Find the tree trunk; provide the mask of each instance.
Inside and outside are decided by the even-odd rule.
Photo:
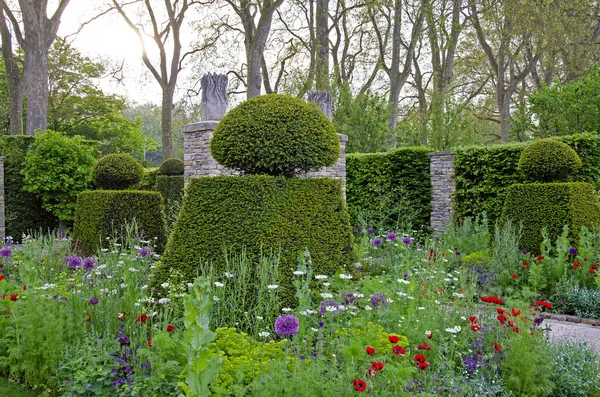
[[[172,158],[172,133],[171,129],[172,121],[172,114],[174,91],[174,87],[168,86],[163,92],[162,97],[161,124],[163,156],[163,161]]]
[[[23,132],[23,112],[24,84],[23,75],[13,54],[12,38],[6,22],[4,12],[0,8],[0,35],[2,39],[2,57],[4,61],[7,78],[7,89],[9,97],[10,113],[10,133],[13,135],[21,135]]]
[[[36,129],[47,130],[47,112],[49,88],[48,85],[48,51],[41,39],[28,40],[25,56],[26,60],[26,67],[28,71],[26,78],[27,84],[27,108],[26,135],[34,136]]]
[[[261,94],[262,77],[261,76],[261,65],[262,55],[264,51],[264,45],[262,50],[256,49],[256,45],[253,45],[247,61],[247,99],[257,96]]]
[[[329,5],[329,0],[317,0],[316,9],[316,90],[328,91],[330,87],[329,84],[329,39],[328,35],[329,29],[328,23],[329,19],[328,9]]]

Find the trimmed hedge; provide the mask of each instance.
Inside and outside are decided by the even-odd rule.
[[[579,182],[567,182],[565,183],[546,183],[516,184],[506,189],[506,202],[504,206],[503,218],[510,219],[516,224],[523,223],[523,232],[519,247],[538,254],[543,239],[541,233],[542,228],[546,227],[550,238],[553,243],[560,234],[565,224],[569,226],[569,237],[577,247],[577,237],[582,226],[591,227],[600,223],[600,209],[591,184]]]
[[[581,167],[582,163],[580,158],[576,152],[567,144],[556,140],[547,139],[536,141],[527,146],[522,152],[517,169],[529,180],[533,182],[562,182],[567,181],[568,177],[577,171]]]
[[[106,247],[106,237],[113,236],[113,230],[119,231],[126,223],[135,219],[139,229],[146,236],[149,241],[154,241],[156,245],[155,250],[159,253],[163,251],[166,243],[166,225],[163,207],[163,200],[161,194],[157,192],[139,191],[122,191],[101,190],[83,192],[79,194],[75,212],[75,221],[73,235],[73,240],[80,240],[80,248],[87,252],[92,252],[101,247]]]
[[[456,148],[453,152],[456,158],[454,163],[456,186],[456,191],[454,197],[454,214],[459,219],[478,216],[485,211],[492,226],[500,219],[505,201],[506,189],[513,184],[526,182],[525,178],[518,170],[518,165],[521,154],[528,143],[519,143],[495,146],[476,146]],[[600,188],[600,135],[586,133],[554,138],[567,144],[576,151],[582,160],[582,167],[568,179],[572,181],[579,181],[592,183],[596,189]]]
[[[416,213],[416,222],[412,228],[428,230],[430,221],[432,192],[430,172],[430,160],[428,154],[431,150],[419,147],[413,148],[400,148],[389,152],[368,154],[348,154],[346,159],[347,187],[346,191],[349,213],[353,224],[358,224],[359,213],[370,214],[376,214],[383,210],[393,210],[383,219],[366,219],[367,221],[380,222],[382,227],[391,229],[406,210],[402,208],[387,208],[401,201]]]
[[[156,189],[162,196],[166,207],[171,203],[176,202],[180,202],[183,196],[184,182],[184,176],[175,176],[159,175],[156,179]]]
[[[285,304],[296,305],[295,290],[292,284],[293,272],[297,267],[297,257],[307,247],[312,257],[314,274],[333,275],[340,267],[350,272],[356,257],[352,233],[342,194],[340,181],[327,178],[311,179],[289,178],[260,175],[234,176],[222,176],[192,179],[188,184],[182,209],[163,255],[152,276],[152,284],[156,287],[169,279],[171,270],[179,271],[188,282],[195,277],[199,266],[211,262],[220,270],[225,271],[224,250],[239,252],[244,246],[249,260],[257,260],[262,250],[281,250],[279,270],[282,293]]]
[[[133,190],[141,190],[156,191],[156,181],[159,174],[159,170],[158,166],[153,168],[145,168],[143,176],[140,182],[136,185],[129,189]]]
[[[123,190],[140,182],[143,176],[144,170],[141,164],[129,154],[110,154],[101,158],[96,164],[93,170],[92,175],[94,181],[97,186],[103,189],[112,190]]]
[[[175,176],[180,175],[184,175],[184,162],[177,158],[172,158],[165,161],[160,165],[159,170],[159,175]]]
[[[23,233],[27,234],[29,230],[36,231],[41,229],[44,233],[49,229],[55,229],[58,225],[58,219],[53,215],[42,208],[42,202],[35,194],[24,191],[24,176],[20,173],[25,164],[25,156],[36,138],[32,136],[1,136],[0,141],[0,155],[4,157],[4,187],[6,235],[13,237],[15,242],[20,242]]]
[[[316,171],[324,167],[335,164],[340,154],[339,138],[332,123],[314,103],[308,103],[301,99],[287,95],[269,94],[248,99],[227,113],[216,127],[209,145],[211,154],[219,164],[251,174],[285,175],[290,176],[307,171]]]

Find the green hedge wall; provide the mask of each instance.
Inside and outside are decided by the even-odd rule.
[[[528,143],[519,143],[495,146],[479,146],[463,147],[454,149],[455,159],[454,164],[456,183],[456,191],[454,197],[454,215],[459,219],[478,216],[485,211],[492,226],[501,217],[507,188],[513,184],[525,182],[525,178],[518,170],[518,164],[521,153]],[[571,181],[582,181],[592,183],[595,188],[600,188],[600,135],[586,133],[554,138],[566,143],[576,151],[582,160],[582,166],[577,173],[570,178]]]
[[[31,230],[36,231],[41,229],[45,232],[58,226],[58,219],[42,208],[42,202],[35,194],[23,191],[24,177],[20,172],[24,168],[25,158],[27,151],[33,143],[35,138],[31,136],[1,136],[0,141],[0,155],[4,157],[4,176],[6,224],[6,234],[13,237],[15,242],[20,242],[22,234]]]
[[[101,190],[83,192],[79,194],[76,207],[73,240],[80,240],[80,248],[87,252],[92,252],[101,246],[106,246],[106,237],[113,235],[113,229],[119,231],[124,224],[135,219],[137,223],[139,231],[144,233],[148,240],[156,242],[155,252],[163,252],[166,242],[166,225],[163,207],[163,200],[161,194],[157,192],[139,191],[127,191]]]
[[[349,154],[346,158],[347,186],[346,195],[351,222],[357,225],[360,212],[374,218],[379,214],[386,213],[382,219],[365,219],[369,221],[378,222],[382,228],[393,228],[397,220],[405,214],[407,210],[414,211],[416,219],[413,229],[420,229],[429,230],[431,207],[432,190],[430,172],[430,160],[428,154],[431,150],[427,148],[413,147],[415,148],[400,148],[389,152],[368,154]],[[405,208],[393,208],[394,203],[402,202]]]
[[[580,182],[569,182],[565,183],[544,183],[516,184],[509,187],[506,191],[506,201],[502,215],[516,223],[523,222],[523,231],[520,247],[534,253],[539,253],[542,240],[541,231],[543,227],[547,228],[550,238],[553,243],[561,233],[565,224],[569,226],[570,237],[575,245],[577,241],[577,237],[582,226],[590,227],[600,222],[600,210],[592,185]]]
[[[152,285],[157,286],[169,279],[171,269],[180,271],[189,281],[195,277],[199,265],[211,262],[224,271],[224,249],[237,253],[245,246],[247,257],[252,260],[258,259],[260,250],[281,249],[280,264],[280,284],[285,304],[293,305],[297,302],[292,284],[293,272],[297,267],[297,257],[307,247],[311,255],[315,274],[333,275],[339,267],[350,271],[356,257],[349,219],[343,200],[340,181],[328,178],[308,179],[277,177],[262,175],[224,176],[192,179],[188,184],[181,212],[176,222],[165,252],[152,277]]]
[[[180,202],[183,196],[184,182],[184,176],[176,176],[158,175],[156,179],[156,189],[162,196],[166,207],[171,203]]]
[[[158,166],[153,168],[145,168],[143,176],[141,181],[129,190],[142,190],[155,191],[156,187],[156,179],[159,174],[159,170]]]

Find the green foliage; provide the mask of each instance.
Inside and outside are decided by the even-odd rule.
[[[488,264],[491,259],[490,255],[485,251],[477,251],[471,253],[467,255],[461,259],[461,265],[466,267],[473,266],[484,266]]]
[[[524,149],[521,154],[518,165],[518,169],[528,180],[538,182],[555,182],[566,181],[570,175],[576,172],[582,166],[582,161],[576,152],[566,143],[555,140],[540,140],[531,144]]]
[[[15,241],[20,241],[22,234],[29,234],[29,230],[43,230],[52,229],[58,224],[55,216],[43,209],[41,199],[35,194],[24,190],[24,177],[21,172],[25,165],[25,157],[28,151],[35,141],[35,137],[25,136],[1,136],[0,141],[0,153],[4,158],[4,178],[6,222],[6,235],[14,237]]]
[[[600,391],[600,379],[597,374],[600,374],[600,358],[597,352],[589,345],[575,342],[563,341],[552,344],[552,348],[556,371],[552,380],[556,384],[552,394],[553,397],[578,397],[597,396]]]
[[[177,158],[172,158],[165,161],[160,165],[159,172],[160,175],[173,176],[184,175],[184,164],[182,160]]]
[[[346,159],[347,187],[346,193],[349,212],[352,224],[358,224],[360,216],[368,222],[373,222],[369,226],[377,224],[383,229],[391,229],[396,230],[398,223],[412,223],[412,229],[427,229],[429,225],[431,209],[431,193],[430,162],[427,148],[401,148],[386,153],[368,154],[349,154]],[[411,219],[404,217],[408,213],[412,214]],[[398,202],[402,202],[403,206],[398,206]]]
[[[291,96],[274,94],[251,98],[230,111],[217,125],[210,143],[210,153],[219,164],[243,171],[248,174],[291,175],[306,171],[315,171],[325,166],[333,165],[340,155],[339,140],[333,125],[316,105]]]
[[[158,166],[153,168],[145,168],[143,176],[139,183],[135,187],[134,185],[134,190],[145,190],[156,191],[156,186],[157,176],[159,175]]]
[[[312,256],[315,272],[332,276],[339,267],[349,269],[355,258],[353,239],[341,191],[340,181],[326,178],[308,179],[262,176],[193,178],[188,185],[182,209],[161,262],[156,268],[153,277],[153,285],[157,286],[169,279],[169,272],[175,268],[185,276],[185,281],[191,280],[203,264],[212,263],[218,274],[226,271],[225,250],[238,253],[243,247],[251,263],[257,261],[262,252],[280,252],[280,283],[282,299],[286,305],[295,302],[292,280],[298,254],[307,248]]]
[[[566,297],[568,308],[578,316],[588,318],[600,319],[600,290],[581,288],[574,288],[569,290]]]
[[[526,143],[492,146],[473,146],[454,149],[455,159],[454,164],[456,187],[454,199],[455,218],[476,217],[483,213],[487,215],[491,225],[500,219],[505,201],[506,189],[513,184],[525,182],[525,178],[518,170],[518,163],[522,152],[527,145]],[[600,187],[600,136],[593,134],[579,134],[577,135],[561,137],[557,139],[571,146],[578,154],[582,160],[582,167],[571,179],[575,181],[583,181],[593,183],[596,188]]]
[[[80,194],[77,201],[73,237],[74,241],[80,241],[80,248],[87,252],[94,252],[97,248],[108,246],[107,237],[112,236],[114,231],[119,232],[129,222],[135,219],[141,232],[150,242],[155,244],[156,252],[162,252],[166,242],[166,225],[162,197],[159,192],[137,191],[88,191]]]
[[[137,183],[142,179],[144,171],[142,165],[129,154],[111,154],[101,158],[94,167],[92,176],[97,187],[108,190],[123,190]]]
[[[568,225],[570,232],[569,237],[575,245],[578,239],[578,232],[582,226],[592,227],[600,222],[600,210],[598,206],[596,197],[590,184],[578,182],[569,182],[567,183],[537,184],[515,184],[507,189],[506,198],[503,215],[507,219],[516,224],[523,223],[523,229],[520,243],[521,247],[531,252],[540,252],[541,244],[543,240],[542,229],[546,227],[550,241],[554,241],[562,232],[563,226]]]
[[[93,149],[83,143],[81,137],[68,137],[61,133],[49,130],[36,136],[30,151],[26,154],[24,167],[21,172],[24,176],[24,190],[36,194],[42,201],[44,209],[53,214],[62,221],[69,221],[73,219],[76,200],[78,193],[87,189],[91,186],[91,174],[92,168],[96,162]]]
[[[4,378],[0,378],[0,395],[6,396],[17,397],[39,397],[39,394],[21,385],[15,384]]]
[[[156,190],[162,195],[165,207],[165,212],[168,225],[170,227],[172,222],[174,222],[181,208],[184,190],[184,175],[176,176],[158,175],[156,178]]]

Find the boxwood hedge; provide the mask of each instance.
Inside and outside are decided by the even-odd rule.
[[[308,179],[277,177],[263,175],[223,176],[192,179],[188,184],[182,208],[161,261],[153,272],[152,285],[157,286],[169,279],[171,270],[177,271],[189,280],[193,280],[200,267],[210,263],[225,272],[224,251],[239,252],[243,246],[249,259],[257,260],[262,250],[280,250],[280,284],[285,303],[290,305],[296,302],[294,289],[292,285],[293,272],[297,267],[297,257],[307,247],[311,255],[315,274],[331,275],[341,267],[350,271],[356,255],[348,216],[342,196],[340,181],[326,178]]]

